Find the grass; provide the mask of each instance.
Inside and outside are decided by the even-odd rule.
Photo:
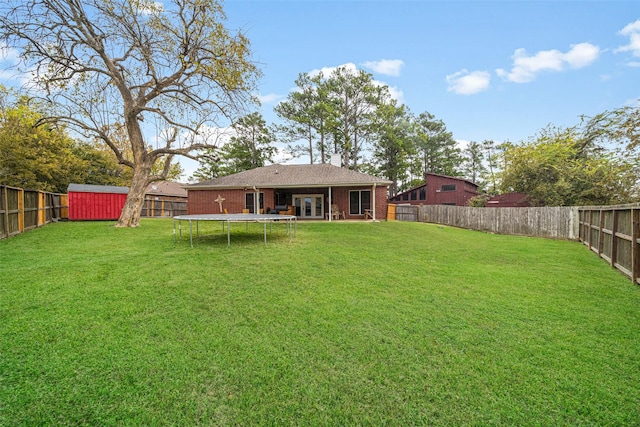
[[[0,426],[67,425],[430,425],[640,425],[640,289],[578,243],[488,234],[418,223],[299,223],[296,237],[290,242],[283,227],[275,227],[264,247],[261,226],[234,226],[229,249],[218,225],[207,225],[191,249],[186,239],[173,243],[171,220],[146,220],[139,229],[117,229],[105,222],[58,223],[0,242]]]

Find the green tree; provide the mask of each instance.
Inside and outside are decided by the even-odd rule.
[[[210,149],[212,148],[203,150],[203,155],[199,158],[198,167],[193,174],[193,178],[200,181],[210,180],[224,175],[224,168],[221,159],[221,154],[219,149]]]
[[[232,125],[233,133],[228,142],[219,149],[208,151],[208,158],[200,158],[199,167],[194,176],[203,179],[210,179],[264,166],[272,161],[277,149],[273,145],[275,138],[272,132],[267,126],[261,114],[255,112],[240,119]]]
[[[416,122],[417,130],[415,143],[417,148],[416,165],[423,174],[428,172],[452,176],[457,176],[460,174],[458,167],[462,161],[461,152],[453,138],[452,133],[448,132],[443,121],[435,118],[432,114],[425,112],[418,116]]]
[[[484,157],[486,164],[483,175],[483,180],[485,183],[484,190],[491,195],[497,195],[499,187],[498,183],[500,172],[500,167],[502,155],[507,145],[503,144],[497,144],[492,140],[484,140],[482,143],[482,147],[484,151]]]
[[[35,87],[51,112],[46,121],[65,124],[89,140],[99,139],[111,148],[120,163],[133,169],[130,190],[117,226],[133,227],[138,225],[147,184],[168,177],[174,155],[197,158],[201,149],[213,147],[200,137],[203,126],[237,115],[248,101],[254,101],[250,95],[259,72],[250,60],[249,40],[241,34],[230,33],[223,25],[225,17],[220,0],[168,0],[162,3],[151,0],[6,0],[0,6],[0,41],[19,50],[24,68],[33,70]],[[114,140],[114,123],[121,123],[125,126],[132,159],[128,158]],[[151,148],[145,135],[158,129],[162,130],[163,140],[156,148]],[[153,169],[159,158],[165,162],[158,174]]]
[[[102,185],[127,185],[131,178],[131,172],[118,163],[112,151],[107,147],[80,141],[73,140],[67,133],[64,127],[56,127],[46,124],[37,125],[42,121],[43,114],[38,107],[25,96],[16,97],[13,92],[0,86],[0,183],[16,186],[59,192],[66,192],[69,183],[82,183]]]
[[[580,132],[575,128],[561,129],[547,128],[534,140],[524,144],[509,146],[505,152],[505,168],[502,175],[502,190],[524,192],[535,205],[557,206],[578,205],[604,205],[630,202],[636,200],[638,195],[637,178],[633,164],[594,145],[588,148]]]
[[[223,169],[226,175],[231,174],[264,166],[269,162],[273,162],[273,157],[276,152],[275,146],[272,144],[275,140],[274,135],[266,125],[265,121],[260,114],[256,112],[244,117],[239,120],[232,126],[236,134],[235,136],[231,137],[230,142],[222,147],[223,165]]]
[[[36,126],[43,116],[37,111],[36,106],[29,104],[29,100],[24,95],[15,99],[13,93],[0,86],[0,183],[19,187],[58,192],[65,192],[73,172],[81,169],[84,164],[74,153],[75,144],[62,127],[45,126]]]
[[[394,102],[379,107],[377,111],[376,130],[376,141],[373,145],[373,161],[376,166],[377,175],[382,176],[393,182],[388,189],[390,198],[398,193],[402,183],[407,181],[409,176],[410,159],[415,150],[412,135],[414,129],[411,116],[404,105],[397,107]]]
[[[131,169],[125,167],[119,163],[111,150],[107,147],[102,147],[86,142],[76,143],[74,150],[75,155],[81,160],[80,167],[73,168],[70,183],[80,183],[98,185],[106,185],[127,186],[131,180]]]
[[[627,154],[632,153],[637,156],[640,149],[640,103],[635,106],[628,106],[601,113],[592,117],[582,116],[582,122],[583,144],[585,147],[602,145],[604,143],[614,142],[619,144],[619,149]]]
[[[472,140],[463,151],[464,160],[463,167],[464,176],[471,181],[480,185],[480,187],[484,187],[483,183],[479,181],[485,171],[484,160],[484,153],[482,145]]]
[[[331,125],[330,124],[335,113],[335,109],[328,95],[327,87],[323,83],[324,78],[322,72],[314,76],[304,73],[299,75],[295,82],[297,89],[293,91],[287,96],[287,100],[280,103],[273,109],[276,113],[285,123],[275,128],[289,144],[289,151],[296,157],[302,154],[307,154],[311,165],[318,159],[324,164],[330,156]],[[302,139],[306,144],[298,144]],[[317,147],[317,152],[313,150]]]
[[[374,132],[374,124],[376,115],[376,111],[379,106],[389,102],[390,98],[388,87],[374,84],[372,75],[361,70],[353,71],[345,67],[339,67],[330,74],[325,82],[328,97],[335,106],[334,120],[331,125],[335,152],[341,154],[345,166],[358,171],[358,161],[366,147],[370,137]]]

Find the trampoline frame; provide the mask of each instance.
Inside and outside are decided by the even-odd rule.
[[[263,223],[264,241],[265,247],[267,244],[267,223],[270,223],[270,232],[274,222],[285,222],[290,243],[296,233],[297,223],[297,218],[295,215],[251,214],[197,214],[195,215],[181,215],[173,217],[173,227],[174,245],[177,240],[176,222],[178,225],[178,231],[180,239],[182,239],[182,221],[189,221],[189,238],[191,247],[193,247],[193,224],[195,221],[196,227],[196,236],[199,232],[198,225],[199,221],[207,221],[222,222],[223,233],[226,225],[228,248],[230,245],[230,224],[243,222],[247,224],[251,222]]]

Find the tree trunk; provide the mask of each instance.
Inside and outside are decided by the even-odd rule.
[[[135,168],[128,194],[126,200],[116,227],[137,227],[139,224],[141,213],[143,207],[146,190],[148,183],[148,179],[151,167],[140,166]]]

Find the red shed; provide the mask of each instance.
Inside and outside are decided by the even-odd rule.
[[[128,191],[128,187],[91,185],[81,184],[69,184],[68,190],[69,220],[116,220],[119,218],[127,196]]]

